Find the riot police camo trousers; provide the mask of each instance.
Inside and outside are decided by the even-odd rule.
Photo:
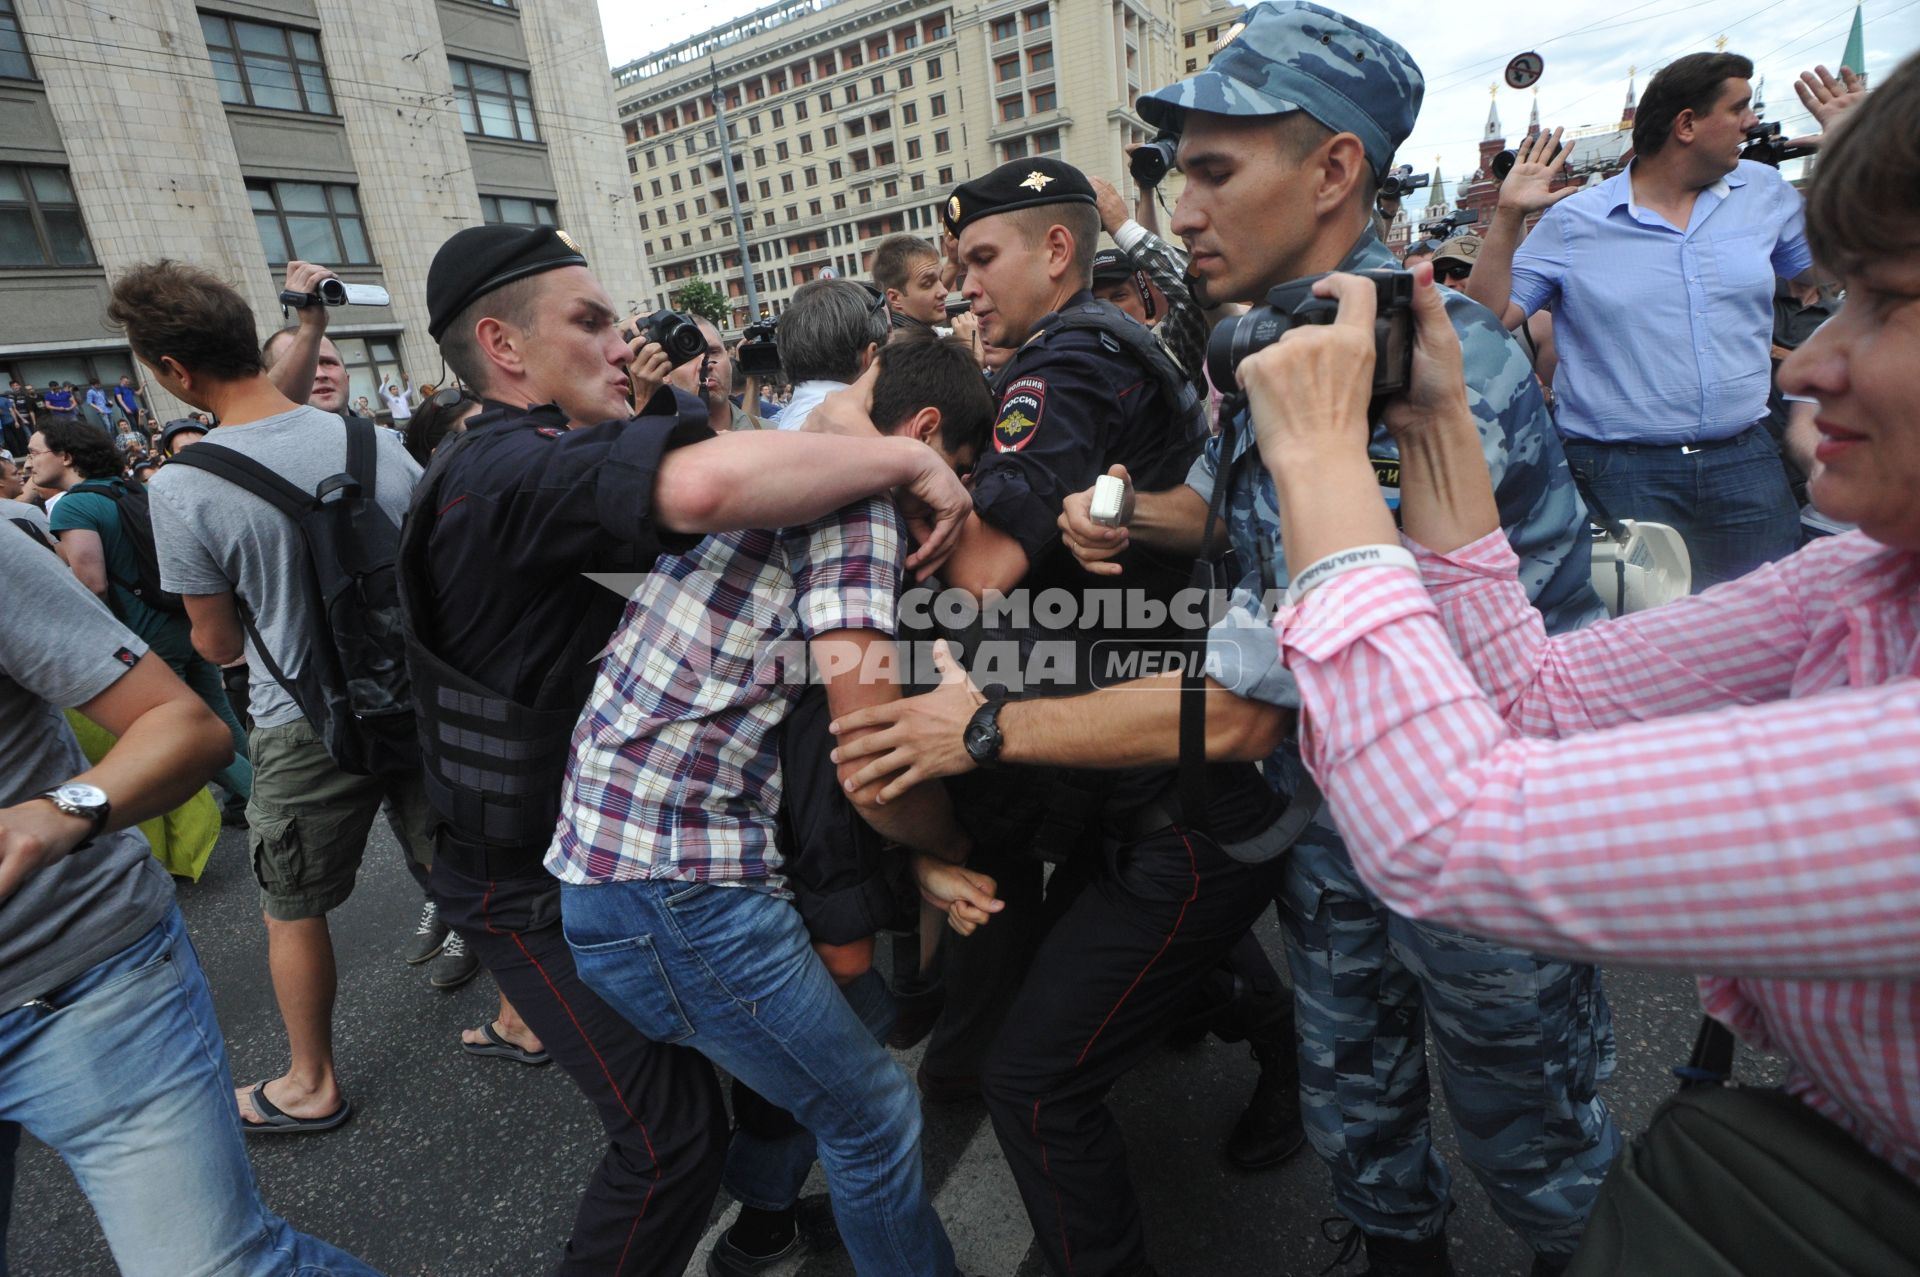
[[[1445,1094],[1464,1158],[1501,1216],[1536,1253],[1564,1259],[1576,1247],[1601,1181],[1621,1147],[1621,1137],[1596,1087],[1613,1072],[1611,1020],[1596,968],[1536,956],[1392,913],[1363,886],[1340,837],[1322,818],[1291,849],[1280,903],[1296,997],[1303,1117],[1310,1142],[1332,1171],[1335,1206],[1368,1235],[1425,1239],[1442,1231],[1450,1203],[1449,1173],[1432,1146],[1425,1039],[1430,1030]]]

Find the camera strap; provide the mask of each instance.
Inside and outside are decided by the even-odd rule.
[[[1230,857],[1248,863],[1261,863],[1283,853],[1300,835],[1322,807],[1322,795],[1313,780],[1303,773],[1284,811],[1246,839],[1229,844],[1217,838],[1210,826],[1206,741],[1206,676],[1203,661],[1188,661],[1183,669],[1181,688],[1177,793],[1186,826],[1215,840]],[[1202,543],[1190,577],[1190,586],[1211,600],[1216,587],[1215,558],[1211,552],[1214,534],[1222,518],[1245,454],[1235,455],[1235,422],[1243,415],[1244,397],[1236,394],[1221,404],[1220,462],[1215,468],[1215,482],[1203,530]],[[1264,593],[1274,590],[1271,551],[1268,547],[1260,568]]]

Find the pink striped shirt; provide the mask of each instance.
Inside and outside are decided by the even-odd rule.
[[[1339,576],[1274,618],[1284,657],[1301,684],[1304,758],[1330,800],[1363,878],[1393,909],[1536,949],[1590,960],[1698,972],[1705,1009],[1757,1048],[1785,1053],[1796,1065],[1789,1088],[1911,1177],[1920,1177],[1920,678],[1920,557],[1881,546],[1857,532],[1820,541],[1788,559],[1690,599],[1549,639],[1516,578],[1516,559],[1498,532],[1445,557],[1415,547],[1426,586],[1403,568],[1377,568]]]

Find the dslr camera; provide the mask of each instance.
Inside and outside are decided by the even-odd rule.
[[[1139,146],[1129,155],[1129,171],[1134,180],[1144,188],[1157,187],[1174,167],[1177,137],[1164,131],[1152,141]]]
[[[1379,199],[1400,199],[1415,190],[1428,187],[1431,181],[1431,174],[1424,173],[1414,174],[1411,164],[1402,164],[1387,175],[1380,184],[1377,194]]]
[[[622,330],[622,337],[631,342],[637,337],[660,346],[670,360],[670,367],[677,368],[706,354],[707,345],[705,336],[694,321],[684,313],[662,310],[642,319],[636,320]]]
[[[1788,145],[1782,136],[1782,126],[1778,121],[1761,124],[1747,133],[1747,141],[1740,151],[1739,158],[1756,161],[1776,168],[1786,161],[1812,154],[1812,148]]]
[[[296,309],[305,309],[315,305],[335,306],[348,305],[390,306],[390,296],[387,289],[381,285],[351,284],[329,277],[319,281],[313,293],[284,289],[279,296],[280,304]]]
[[[1208,371],[1216,386],[1231,387],[1237,384],[1236,371],[1240,362],[1253,353],[1277,342],[1289,329],[1308,324],[1332,324],[1338,312],[1337,300],[1313,296],[1312,287],[1327,274],[1321,273],[1274,286],[1263,303],[1235,319],[1224,321],[1214,328],[1207,350]],[[1374,401],[1404,392],[1410,384],[1414,339],[1413,316],[1414,278],[1411,272],[1392,268],[1355,272],[1376,287],[1375,354],[1372,394]]]
[[[777,342],[777,318],[763,318],[747,326],[735,351],[736,365],[745,376],[757,377],[763,380],[780,376],[782,368]]]

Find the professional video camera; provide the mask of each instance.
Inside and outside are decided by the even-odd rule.
[[[1129,157],[1129,170],[1135,181],[1144,188],[1157,187],[1174,165],[1178,138],[1174,134],[1163,132],[1152,141],[1136,148]]]
[[[1425,173],[1415,174],[1410,164],[1404,164],[1391,171],[1379,186],[1378,197],[1382,199],[1400,199],[1415,190],[1428,187],[1431,181],[1431,175]]]
[[[623,331],[623,337],[630,341],[639,336],[660,346],[670,360],[670,366],[676,368],[705,354],[707,346],[705,337],[694,320],[684,313],[662,310],[635,322]]]
[[[329,277],[319,281],[313,293],[284,289],[278,297],[282,305],[301,310],[319,304],[330,306],[351,305],[390,306],[390,296],[385,286],[369,284],[348,284],[336,278]]]
[[[1312,288],[1325,273],[1301,278],[1273,287],[1262,304],[1236,318],[1223,321],[1214,328],[1207,350],[1208,370],[1215,386],[1228,387],[1236,385],[1236,368],[1245,357],[1278,341],[1292,327],[1309,324],[1331,324],[1339,310],[1335,299],[1313,296]],[[1403,392],[1410,382],[1413,347],[1414,274],[1405,270],[1379,269],[1355,272],[1376,285],[1376,359],[1372,392],[1375,400]]]
[[[1464,209],[1455,211],[1447,215],[1420,223],[1418,228],[1422,236],[1437,241],[1443,241],[1452,236],[1462,227],[1478,223],[1478,209]]]
[[[1762,123],[1747,133],[1747,141],[1740,151],[1740,159],[1753,160],[1776,168],[1784,162],[1812,154],[1815,148],[1788,145],[1782,136],[1782,125],[1778,122]]]
[[[777,342],[777,316],[761,319],[747,326],[735,353],[736,364],[744,375],[764,379],[778,377],[782,369]]]

